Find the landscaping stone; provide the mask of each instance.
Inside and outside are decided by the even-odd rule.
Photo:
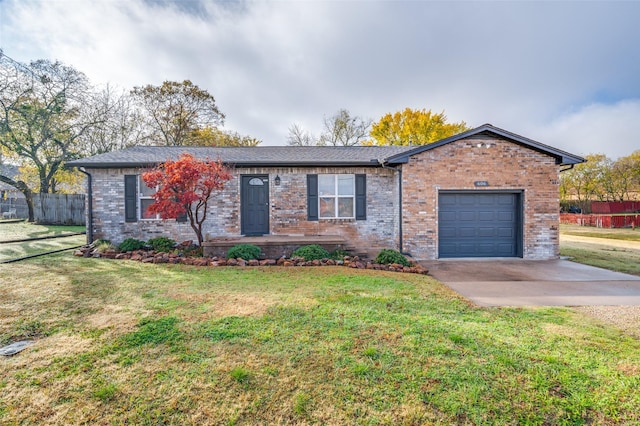
[[[300,267],[305,266],[311,267],[328,266],[343,266],[355,269],[364,269],[421,274],[428,274],[428,270],[410,259],[411,266],[405,266],[398,264],[383,265],[362,259],[358,256],[344,256],[342,260],[326,259],[306,261],[301,257],[295,257],[289,258],[281,257],[277,259],[271,258],[258,260],[252,259],[247,261],[241,258],[233,259],[220,258],[216,256],[212,257],[185,257],[180,253],[170,253],[141,250],[136,250],[131,252],[121,253],[111,249],[101,253],[97,252],[90,244],[74,251],[72,255],[77,256],[138,261],[145,263],[164,264],[164,263],[214,267],[223,266],[255,267],[260,266],[282,266],[291,267],[296,266]],[[178,246],[191,247],[192,241],[185,241]]]

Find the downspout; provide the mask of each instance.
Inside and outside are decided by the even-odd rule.
[[[397,172],[398,178],[398,192],[399,190],[398,201],[399,205],[398,218],[399,244],[399,252],[405,255],[403,248],[403,225],[402,227],[403,219],[403,209],[402,186],[402,169],[399,167],[393,167],[385,165],[385,159],[380,159],[378,160],[382,168],[393,170],[393,171]]]
[[[569,167],[562,169],[559,170],[559,174],[560,173],[570,170],[574,168],[574,164],[570,164]]]
[[[87,244],[93,244],[93,226],[92,191],[92,175],[82,168],[78,168],[79,171],[87,176],[88,180],[87,183],[88,187],[87,194],[88,197],[87,208],[88,209],[87,216]]]

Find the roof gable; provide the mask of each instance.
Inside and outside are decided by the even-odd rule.
[[[491,125],[492,124],[486,124],[459,134],[427,145],[423,145],[390,157],[385,161],[390,164],[399,164],[408,162],[409,157],[451,143],[480,134],[487,133],[496,135],[515,143],[546,154],[555,158],[557,164],[564,165],[569,165],[581,163],[586,161],[584,158],[555,148]]]

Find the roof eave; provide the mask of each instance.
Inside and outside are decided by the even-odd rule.
[[[373,167],[380,166],[379,161],[373,159],[368,161],[351,161],[329,162],[306,161],[294,162],[289,161],[285,162],[235,162],[229,161],[224,163],[236,167]],[[71,162],[66,164],[69,167],[81,167],[90,169],[129,168],[143,168],[154,167],[163,162],[93,162],[89,163],[75,162]]]

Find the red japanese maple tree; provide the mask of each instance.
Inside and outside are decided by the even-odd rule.
[[[231,172],[220,160],[212,161],[208,159],[203,161],[195,159],[192,155],[184,153],[177,161],[169,160],[142,175],[145,184],[150,188],[157,188],[157,192],[153,195],[154,201],[149,207],[149,212],[159,214],[163,219],[176,218],[185,214],[197,236],[199,245],[203,243],[202,224],[206,220],[209,200],[214,193],[223,189],[225,182],[232,178]]]

